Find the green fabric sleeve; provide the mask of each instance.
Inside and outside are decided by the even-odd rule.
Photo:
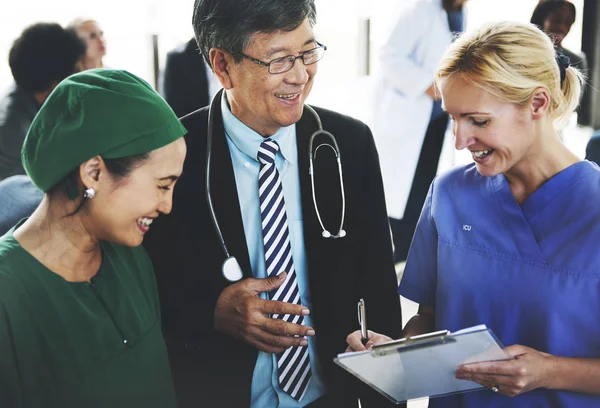
[[[23,406],[22,396],[23,392],[21,381],[21,376],[18,368],[9,317],[5,306],[0,298],[0,407],[13,407],[18,408]]]

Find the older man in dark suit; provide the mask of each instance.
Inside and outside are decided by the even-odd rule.
[[[195,0],[194,25],[197,43],[224,88],[209,108],[201,109],[181,119],[189,132],[186,138],[188,151],[183,174],[174,193],[174,209],[169,217],[156,220],[145,242],[156,268],[163,312],[162,317],[180,406],[251,407],[356,407],[359,396],[364,407],[388,405],[383,397],[361,387],[331,360],[346,349],[345,336],[357,328],[357,301],[365,298],[369,328],[399,335],[401,316],[379,162],[371,131],[360,121],[316,107],[316,116],[304,103],[312,87],[318,63],[327,48],[317,41],[313,32],[316,16],[314,0]],[[226,255],[207,202],[208,188],[228,254],[236,257],[244,276],[237,282],[228,282],[220,271]],[[319,125],[336,137],[343,173],[339,172],[333,140],[324,135],[314,137],[314,187],[309,172],[310,137]],[[207,137],[210,141],[210,187],[206,185]]]

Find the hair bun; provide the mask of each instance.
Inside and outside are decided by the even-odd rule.
[[[570,67],[571,63],[570,59],[568,56],[557,50],[556,53],[556,60],[559,67],[560,75],[560,80],[561,86],[564,81],[566,76],[566,69]]]

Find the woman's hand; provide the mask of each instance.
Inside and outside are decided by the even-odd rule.
[[[364,346],[361,340],[361,334],[360,330],[358,330],[347,336],[347,342],[348,346],[345,352],[362,351],[371,348],[373,345],[393,340],[390,337],[368,330],[368,341]]]
[[[507,396],[514,396],[542,387],[546,387],[548,373],[553,371],[549,369],[554,363],[555,357],[522,345],[513,345],[505,349],[515,359],[504,361],[498,361],[468,364],[459,367],[456,373],[456,378],[473,381]]]

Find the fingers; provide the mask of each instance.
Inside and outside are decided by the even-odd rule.
[[[283,272],[276,276],[267,278],[248,278],[241,282],[231,285],[230,288],[239,285],[237,292],[250,292],[255,295],[252,299],[251,304],[251,309],[261,312],[262,314],[279,315],[291,314],[294,315],[306,315],[310,314],[309,309],[304,306],[296,304],[271,300],[264,300],[257,296],[259,293],[268,292],[275,290],[285,282],[287,272]]]
[[[456,378],[461,379],[469,380],[477,383],[491,390],[495,387],[497,388],[499,394],[501,394],[512,397],[524,392],[525,390],[525,386],[520,384],[513,384],[513,380],[509,377],[503,376],[489,376],[485,377],[481,376],[475,376],[468,378],[459,377],[458,372]]]
[[[272,334],[262,331],[257,335],[260,340],[272,346],[283,348],[284,350],[290,347],[297,346],[308,346],[308,340],[304,337],[299,337],[281,336]]]
[[[526,353],[533,350],[529,348],[521,345],[512,345],[508,347],[506,347],[505,351],[510,355],[514,357],[517,357]]]
[[[482,385],[487,388],[492,389],[493,387],[497,387],[499,393],[509,396],[514,396],[524,392],[527,390],[527,384],[524,380],[513,377],[515,376],[484,373],[466,372],[459,369],[455,375],[457,379],[472,381]]]
[[[260,310],[264,315],[269,314],[276,318],[279,316],[288,314],[291,315],[306,315],[310,314],[309,309],[302,305],[294,304],[285,302],[270,300],[264,300],[260,299]]]
[[[260,324],[261,329],[271,334],[278,336],[314,336],[315,332],[313,328],[309,326],[287,322],[283,320],[274,318],[264,318]]]
[[[252,343],[262,351],[273,353],[278,353],[283,351],[290,347],[298,346],[303,347],[308,345],[308,340],[304,337],[300,336],[296,337],[292,336],[284,336],[270,333],[266,331],[258,328],[249,333],[253,339]]]
[[[486,362],[467,364],[459,367],[457,371],[463,372],[475,375],[478,374],[510,375],[516,375],[518,370],[512,359],[507,361],[496,361]]]
[[[486,373],[473,373],[457,370],[455,374],[456,378],[459,379],[474,381],[483,385],[488,384],[507,384],[511,377],[504,375],[498,375]]]
[[[492,392],[494,392],[494,388],[496,389],[498,394],[502,394],[507,396],[512,397],[518,394],[518,392],[514,390],[515,389],[509,386],[509,385],[497,382],[478,382],[478,383],[487,388]]]
[[[247,285],[248,289],[257,293],[262,292],[269,292],[276,289],[284,283],[287,275],[286,271],[275,276],[267,278],[249,278],[245,280],[245,284]]]
[[[347,351],[361,351],[366,350],[366,346],[362,344],[361,337],[361,332],[358,330],[347,336],[346,341],[348,345]]]
[[[304,338],[297,338],[291,337],[287,338],[279,336],[267,335],[263,332],[257,334],[252,343],[255,347],[264,352],[271,353],[280,353],[284,351],[289,347],[298,346],[304,347],[308,345],[308,341]]]
[[[299,320],[298,316],[308,315],[310,311],[305,306],[262,299],[257,295],[261,292],[274,290],[285,281],[285,272],[278,277],[263,279],[248,278],[225,289],[219,298],[215,310],[215,328],[231,335],[249,344],[262,351],[273,353],[281,352],[292,346],[304,346],[308,344],[306,336],[314,336],[315,332],[311,327],[293,323],[280,319],[268,317],[271,315],[292,317],[295,322]]]
[[[269,344],[259,340],[255,340],[255,342],[251,343],[250,344],[260,351],[262,351],[268,353],[276,354],[285,351],[285,347],[276,346]]]
[[[361,351],[369,349],[373,347],[374,345],[393,340],[390,337],[368,330],[368,341],[364,346],[362,343],[362,339],[360,331],[356,331],[347,336],[346,340],[348,345],[348,349],[353,349],[350,351]]]
[[[287,337],[294,338],[294,336],[314,336],[315,332],[312,327],[300,324],[290,322],[277,317],[283,317],[287,315],[293,316],[301,316],[309,314],[309,310],[303,306],[283,302],[267,300],[260,300],[259,309],[263,316],[258,323],[259,327],[269,336],[268,339],[262,339],[267,343],[280,346],[303,345],[296,342],[290,342],[286,340],[284,343],[280,343],[279,337]],[[273,317],[267,317],[270,313]],[[295,318],[290,321],[299,320]]]
[[[378,344],[388,342],[393,340],[393,339],[385,335],[374,332],[370,330],[368,330],[368,336],[369,340],[365,345],[366,348],[369,349]]]

